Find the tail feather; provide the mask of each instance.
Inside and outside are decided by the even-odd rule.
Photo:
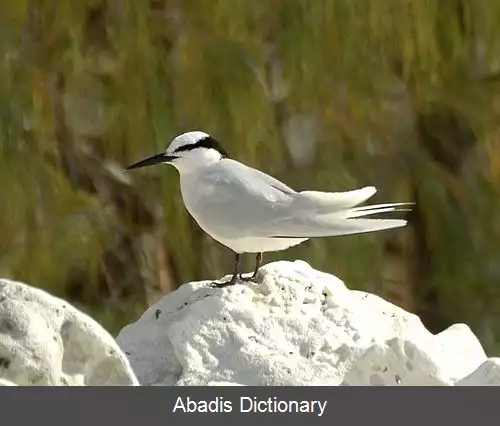
[[[281,216],[273,221],[267,222],[265,227],[260,228],[265,235],[280,238],[310,238],[359,234],[402,227],[406,225],[408,221],[401,219],[388,219],[366,218],[365,217],[381,213],[410,211],[413,204],[408,202],[379,204],[356,207],[376,193],[376,188],[371,186],[351,191],[330,193],[311,191],[305,191],[297,193],[293,203],[289,206],[291,215],[287,217]]]
[[[345,214],[344,218],[349,220],[357,218],[364,217],[376,214],[390,212],[396,212],[405,211],[400,209],[392,208],[385,208],[383,209],[377,209],[365,211],[358,212],[352,211],[347,211]],[[373,220],[377,220],[375,219],[370,219]]]
[[[360,207],[356,207],[352,209],[358,211],[367,210],[375,208],[395,207],[406,206],[410,206],[416,204],[413,202],[402,202],[400,203],[389,203],[373,205],[362,206]],[[407,211],[412,209],[406,209],[402,211]]]
[[[346,220],[345,226],[340,226],[340,232],[334,235],[344,235],[359,234],[401,227],[402,227],[407,225],[407,221],[403,219],[355,219],[351,220]]]
[[[384,204],[367,206],[360,208],[356,208],[345,211],[343,217],[349,219],[377,214],[380,213],[391,212],[406,212],[412,210],[409,208],[398,208],[398,206],[402,206],[407,205],[412,203],[395,203],[393,204]]]
[[[313,222],[298,224],[293,224],[293,228],[290,224],[281,227],[281,229],[276,229],[272,236],[276,238],[307,238],[337,236],[359,234],[401,227],[406,225],[408,221],[401,219],[345,219],[335,216],[333,219],[324,217]]]
[[[401,227],[406,225],[407,221],[403,219],[388,219],[366,218],[365,217],[381,213],[392,212],[406,212],[412,210],[409,208],[403,208],[414,203],[386,203],[376,205],[366,206],[361,208],[345,209],[339,211],[313,215],[294,214],[292,217],[282,218],[272,223],[268,223],[268,229],[272,231],[272,236],[279,238],[310,238],[359,234]]]

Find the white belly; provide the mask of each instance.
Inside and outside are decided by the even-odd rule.
[[[297,245],[309,239],[307,238],[298,239],[292,238],[271,238],[249,237],[227,240],[228,239],[218,238],[215,234],[210,236],[225,246],[237,253],[251,253],[268,252],[284,250]]]

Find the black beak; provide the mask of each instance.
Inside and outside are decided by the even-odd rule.
[[[147,166],[149,166],[154,165],[162,163],[167,163],[172,161],[178,157],[165,154],[166,153],[161,153],[145,159],[131,165],[124,169],[126,171]]]

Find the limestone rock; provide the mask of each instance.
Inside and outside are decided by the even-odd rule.
[[[221,289],[211,289],[208,281],[185,284],[149,308],[138,321],[125,327],[116,339],[127,355],[140,382],[144,385],[205,385],[217,383],[253,385],[452,385],[475,370],[487,358],[478,340],[466,325],[457,324],[434,336],[425,328],[418,317],[372,294],[350,290],[336,277],[315,270],[303,261],[289,262],[270,263],[261,269],[256,283],[243,283]]]
[[[126,357],[121,351],[114,339],[96,322],[66,302],[41,290],[22,283],[3,279],[0,283],[0,379],[21,385],[138,385],[137,380]]]
[[[455,385],[459,386],[500,386],[500,358],[490,358],[483,363],[472,373],[460,381]]]

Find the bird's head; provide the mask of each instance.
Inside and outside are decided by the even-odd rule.
[[[228,158],[228,154],[225,151],[212,136],[200,131],[192,131],[180,135],[173,139],[165,152],[146,158],[127,167],[125,170],[130,170],[142,167],[154,165],[162,163],[172,165],[181,173],[187,173],[211,164],[224,158]]]

